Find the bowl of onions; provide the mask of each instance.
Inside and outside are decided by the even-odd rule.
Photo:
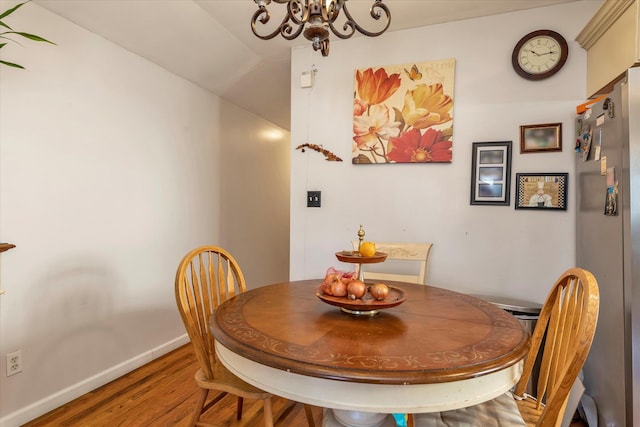
[[[378,313],[382,309],[394,307],[400,304],[406,300],[406,295],[405,290],[382,283],[366,283],[357,279],[350,272],[346,276],[335,270],[329,269],[322,283],[315,290],[316,296],[325,303],[338,307],[343,311],[351,314],[360,315],[372,315]]]

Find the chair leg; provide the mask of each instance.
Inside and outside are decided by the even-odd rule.
[[[238,397],[237,400],[237,410],[236,419],[239,420],[242,418],[243,405],[244,399],[243,397]]]
[[[315,427],[315,424],[311,407],[305,404],[304,407],[304,409],[308,425],[308,427]]]
[[[263,413],[264,417],[265,427],[273,427],[273,414],[272,403],[270,398],[267,398],[263,400]]]
[[[192,427],[196,425],[203,411],[204,406],[208,393],[208,389],[201,389],[195,409],[191,420],[189,425]]]

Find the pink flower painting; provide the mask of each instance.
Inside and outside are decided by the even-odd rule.
[[[352,164],[409,163],[448,163],[452,162],[453,108],[453,93],[455,65],[455,59],[448,59],[412,64],[381,67],[356,70],[355,77],[353,136],[352,147]]]

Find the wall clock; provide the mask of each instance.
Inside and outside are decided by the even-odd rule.
[[[547,30],[539,30],[530,33],[521,38],[514,48],[512,55],[512,65],[517,74],[526,79],[531,80],[541,80],[550,77],[558,72],[564,65],[568,56],[568,46],[564,37],[555,31]]]

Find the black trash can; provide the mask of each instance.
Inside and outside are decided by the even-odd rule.
[[[491,303],[505,310],[517,318],[527,332],[532,335],[542,307],[542,304],[510,298],[496,296],[482,295],[471,295]],[[535,396],[535,389],[539,375],[540,365],[541,361],[539,356],[533,368],[531,378],[526,388],[526,392]]]

